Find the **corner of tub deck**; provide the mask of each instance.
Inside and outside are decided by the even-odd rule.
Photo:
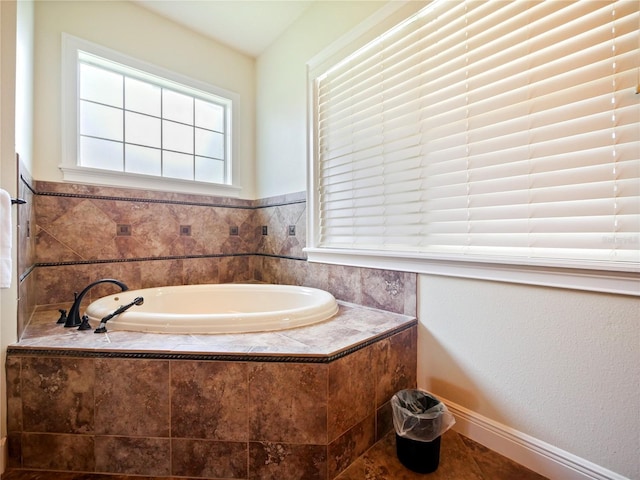
[[[312,363],[329,363],[417,325],[417,317],[394,313],[339,301],[338,313],[328,320],[312,325],[270,332],[231,334],[168,334],[116,331],[94,335],[93,330],[81,331],[66,328],[53,322],[28,325],[21,340],[8,346],[6,354],[21,356],[68,356],[72,357],[182,359]]]

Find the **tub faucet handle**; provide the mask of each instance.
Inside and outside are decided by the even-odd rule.
[[[64,309],[59,309],[60,316],[56,323],[59,324],[63,324],[66,322],[67,318],[67,311]]]
[[[83,315],[81,320],[81,324],[79,325],[78,330],[88,330],[92,329],[92,328],[89,322],[89,318],[87,315]]]

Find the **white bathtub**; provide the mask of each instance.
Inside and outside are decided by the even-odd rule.
[[[335,298],[328,292],[313,288],[284,285],[258,284],[209,284],[203,285],[173,286],[125,291],[98,299],[88,306],[86,312],[94,328],[105,317],[121,306],[129,304],[137,297],[144,297],[143,305],[135,305],[123,313],[110,319],[106,324],[107,330],[122,330],[165,333],[196,333],[201,334],[254,332],[279,330],[313,324],[329,319],[338,312],[338,307]]]

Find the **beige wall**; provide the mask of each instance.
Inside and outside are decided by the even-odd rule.
[[[640,302],[637,297],[423,275],[419,280],[419,306],[418,385],[467,409],[630,478],[640,478],[640,466],[637,457],[639,422],[638,399],[640,395],[640,332],[638,325]]]
[[[33,171],[33,118],[34,110],[33,106],[34,34],[34,14],[35,6],[32,1],[18,1],[17,6],[17,34],[16,57],[16,140],[16,149],[24,165],[29,171]]]
[[[307,136],[308,132],[307,111],[307,63],[325,47],[386,4],[380,1],[318,1],[264,53],[258,58],[256,72],[257,83],[256,140],[257,151],[256,162],[258,197],[266,197],[306,190]]]
[[[15,2],[0,2],[0,131],[0,186],[15,197],[16,193],[15,128],[16,53],[17,7]],[[0,472],[4,467],[3,463],[4,458],[3,451],[6,439],[6,383],[4,366],[6,357],[6,346],[16,340],[17,282],[13,281],[11,288],[0,290],[0,366],[0,429]],[[12,224],[16,225],[15,214],[12,219]],[[14,265],[16,256],[14,247],[13,252]],[[16,236],[14,231],[14,246]]]
[[[240,115],[238,163],[242,198],[255,199],[254,139],[255,111],[255,63],[254,59],[167,20],[133,3],[117,1],[38,1],[35,10],[35,102],[37,109],[35,124],[35,138],[33,175],[35,180],[62,181],[62,174],[58,167],[61,162],[61,84],[61,32],[67,33],[129,55],[133,57],[236,93],[240,94]]]

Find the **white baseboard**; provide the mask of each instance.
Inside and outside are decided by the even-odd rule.
[[[441,397],[438,397],[456,418],[456,423],[453,429],[459,433],[516,462],[552,480],[630,480],[625,477],[554,446],[487,418]]]

